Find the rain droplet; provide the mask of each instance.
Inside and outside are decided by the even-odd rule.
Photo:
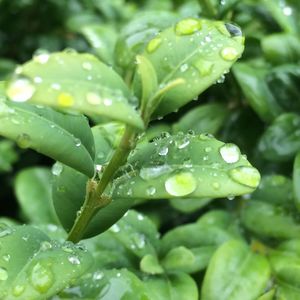
[[[142,214],[138,214],[137,217],[138,220],[140,221],[144,220],[144,216]]]
[[[184,63],[186,64],[182,64],[180,68],[180,71],[183,72],[187,71],[188,67],[188,64]]]
[[[74,100],[73,96],[68,93],[63,92],[58,95],[57,101],[60,106],[65,107],[70,107],[74,104]]]
[[[205,152],[208,153],[212,151],[212,148],[210,147],[205,147]]]
[[[156,37],[149,41],[149,42],[146,48],[148,53],[153,53],[160,45],[162,41],[163,40],[159,37]]]
[[[140,172],[140,177],[145,180],[147,180],[159,177],[163,175],[172,171],[172,168],[168,165],[159,165],[161,166],[146,167],[141,169]]]
[[[73,255],[71,256],[69,256],[68,259],[69,262],[74,265],[80,265],[81,262],[80,261],[78,257]]]
[[[12,101],[19,102],[25,102],[29,100],[33,95],[35,91],[35,87],[29,79],[25,78],[20,78],[13,81],[9,84],[9,85],[7,89],[7,95]]]
[[[37,263],[33,268],[30,275],[30,281],[32,285],[38,292],[42,293],[46,293],[53,284],[54,282],[54,276],[52,272],[49,268],[44,266],[40,263]]]
[[[191,140],[187,137],[185,136],[181,138],[175,140],[175,146],[179,149],[183,149],[189,145],[190,141]]]
[[[149,186],[146,190],[146,194],[149,196],[153,196],[156,192],[156,188],[152,186]]]
[[[46,64],[48,61],[50,57],[49,53],[45,53],[47,52],[43,53],[39,53],[33,56],[33,60],[38,63],[42,64]]]
[[[82,65],[83,69],[88,70],[92,70],[92,64],[89,62],[83,62]]]
[[[283,14],[286,16],[291,16],[293,12],[293,9],[291,7],[287,6],[285,6],[282,10]]]
[[[113,102],[112,99],[106,98],[103,100],[103,104],[106,106],[111,106]]]
[[[52,248],[52,244],[51,243],[47,241],[43,241],[40,246],[40,250],[43,251],[44,251],[48,250]]]
[[[241,36],[242,36],[242,32],[240,28],[239,27],[235,25],[230,23],[226,23],[225,26],[227,30],[230,34],[232,37]]]
[[[75,146],[77,147],[81,146],[81,140],[77,138],[73,141],[75,142]]]
[[[110,229],[112,232],[116,233],[120,232],[120,228],[119,225],[115,224],[111,226]]]
[[[25,286],[21,285],[16,285],[15,287],[14,285],[13,292],[12,290],[13,295],[17,297],[21,295],[24,291],[25,290]]]
[[[179,196],[177,197],[189,195],[196,190],[197,184],[196,180],[192,174],[188,172],[183,172],[185,173],[180,173],[173,176],[169,178],[165,181],[165,188],[168,193],[173,196]]]
[[[59,176],[63,170],[63,166],[60,162],[56,162],[52,167],[51,171],[54,176]]]
[[[33,81],[36,83],[42,83],[42,81],[43,81],[41,77],[36,76],[36,78],[35,76]]]
[[[8,273],[6,269],[2,267],[0,267],[0,282],[3,281],[7,280],[8,276]]]
[[[95,271],[97,272],[94,272],[93,276],[93,280],[101,280],[104,276],[105,275],[101,272],[99,271]]]
[[[202,24],[200,20],[193,18],[188,18],[178,22],[175,27],[175,31],[177,35],[189,35],[194,33],[198,31],[202,28]]]
[[[256,169],[252,167],[246,167],[242,166],[233,169],[229,171],[229,176],[236,182],[241,184],[252,188],[256,188],[259,184],[260,180],[260,175],[257,169]]]
[[[7,224],[3,223],[0,223],[0,238],[4,237],[8,235],[12,234],[13,231],[11,227],[10,228]]]
[[[5,254],[7,255],[3,255],[2,257],[4,261],[9,262],[11,257],[9,254]]]
[[[97,94],[93,92],[89,92],[88,94],[87,92],[86,98],[87,102],[92,105],[97,105],[101,104],[102,100],[101,102],[101,97]]]
[[[19,147],[25,149],[30,147],[31,143],[31,139],[29,135],[25,133],[21,133],[23,134],[18,135],[16,141]]]
[[[56,83],[52,83],[54,84],[51,84],[51,88],[55,90],[60,90],[61,88],[60,84]]]
[[[221,50],[220,54],[223,59],[227,61],[231,61],[235,60],[238,56],[239,54],[237,50],[233,47],[226,47]]]
[[[219,150],[221,156],[226,163],[236,163],[240,158],[240,152],[239,148],[235,145],[230,143],[226,144],[224,144]]]
[[[167,155],[169,150],[167,146],[164,146],[160,148],[158,153],[160,156],[164,156]]]

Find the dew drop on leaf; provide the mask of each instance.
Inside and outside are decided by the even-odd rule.
[[[229,171],[229,175],[231,179],[238,183],[252,188],[256,188],[259,184],[260,180],[260,175],[256,168],[250,167],[246,167],[242,166],[233,169]]]
[[[82,65],[83,69],[86,70],[92,70],[92,64],[89,62],[83,62]]]
[[[234,47],[226,47],[221,50],[220,54],[223,59],[227,61],[232,61],[238,58],[239,53],[238,52]]]
[[[53,284],[54,282],[54,276],[52,272],[48,267],[44,266],[40,263],[37,263],[32,269],[31,273],[30,274],[30,281],[32,285],[38,292],[42,293],[46,293]]]
[[[30,147],[31,143],[31,139],[29,135],[25,133],[23,133],[18,135],[16,141],[19,147],[25,149]]]
[[[11,257],[9,254],[5,254],[7,255],[3,255],[2,258],[4,261],[9,262]]]
[[[14,285],[12,292],[14,296],[19,297],[25,290],[25,286],[23,285],[16,285],[15,287]]]
[[[0,267],[0,282],[3,281],[7,280],[8,276],[8,273],[6,269],[2,267]]]
[[[4,223],[0,223],[0,238],[4,237],[8,235],[12,234],[13,231],[11,227],[10,227]]]
[[[240,158],[240,152],[239,148],[235,145],[230,143],[226,144],[224,144],[219,150],[221,156],[223,160],[227,163],[236,163]]]
[[[146,190],[146,194],[149,196],[153,196],[156,192],[156,188],[153,186],[149,186]]]
[[[230,23],[226,23],[225,26],[227,30],[230,34],[232,37],[241,36],[242,36],[242,32],[240,28],[239,27],[235,25]]]
[[[80,265],[81,262],[80,261],[78,257],[74,255],[72,255],[68,257],[68,260],[71,264],[76,265]]]
[[[42,251],[46,251],[52,248],[52,244],[51,243],[47,241],[43,241],[40,246],[40,250]]]
[[[60,84],[56,83],[52,83],[54,84],[51,84],[51,88],[55,90],[60,90],[61,88]]]
[[[75,141],[75,146],[77,147],[81,146],[81,140],[77,138],[73,141]]]
[[[120,228],[118,224],[115,224],[111,226],[110,229],[112,232],[116,233],[120,232]]]
[[[182,64],[180,68],[180,70],[182,73],[186,71],[187,71],[188,67],[188,64],[184,63],[186,64]]]
[[[113,102],[112,99],[106,98],[103,100],[103,104],[106,106],[111,106]]]
[[[33,55],[33,60],[38,63],[41,64],[46,64],[48,61],[50,57],[49,53],[45,51],[37,51],[37,53]]]
[[[175,33],[178,35],[190,35],[198,31],[202,28],[202,24],[200,20],[193,18],[188,18],[178,22],[175,27]]]
[[[74,102],[74,100],[73,96],[68,93],[67,93],[64,92],[59,94],[57,100],[58,104],[62,107],[69,107],[73,106]]]
[[[101,97],[97,94],[93,92],[88,92],[86,95],[86,99],[89,104],[93,105],[97,105],[101,104],[102,100],[101,102]]]
[[[104,274],[102,272],[98,271],[97,271],[93,273],[93,280],[97,281],[102,279],[104,276]]]
[[[56,162],[52,167],[51,171],[54,176],[59,176],[63,170],[63,166],[60,162]]]
[[[173,196],[185,196],[190,194],[196,190],[197,184],[196,180],[193,175],[189,172],[183,172],[185,173],[180,173],[173,176],[169,178],[165,181],[165,188],[168,193]]]
[[[160,148],[158,154],[161,156],[166,156],[167,155],[169,150],[167,146],[164,146]]]
[[[29,79],[25,78],[18,78],[10,83],[7,89],[7,95],[12,101],[19,102],[25,102],[29,100],[31,98],[35,91],[35,87]]]
[[[160,37],[156,37],[149,41],[149,42],[146,48],[148,53],[153,53],[157,48],[158,50],[158,48],[162,42],[162,39]]]

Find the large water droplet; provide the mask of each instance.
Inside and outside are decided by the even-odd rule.
[[[221,50],[220,54],[223,59],[227,61],[232,61],[236,59],[237,59],[237,58],[239,54],[237,50],[235,49],[237,48],[231,47],[226,47]]]
[[[163,40],[159,37],[156,37],[149,41],[149,42],[146,48],[148,53],[153,53],[160,45],[162,41]]]
[[[73,255],[72,255],[68,257],[68,260],[71,264],[76,265],[80,265],[80,263],[81,263],[79,258],[77,256]]]
[[[236,163],[240,158],[240,151],[238,147],[236,145],[228,143],[228,144],[223,145],[219,150],[221,156],[226,163]]]
[[[38,51],[35,55],[34,53],[33,60],[36,62],[42,64],[46,64],[48,61],[50,57],[49,53],[45,51]]]
[[[16,285],[15,287],[14,285],[12,292],[14,296],[18,297],[24,292],[25,288],[25,286],[23,285]]]
[[[63,92],[58,95],[57,101],[60,106],[65,107],[69,107],[73,106],[74,102],[74,100],[73,96],[68,93]]]
[[[63,169],[63,165],[59,162],[56,162],[52,167],[51,171],[54,176],[59,176],[61,173]]]
[[[101,272],[99,271],[95,271],[97,272],[94,272],[93,276],[93,280],[97,281],[102,279],[104,276],[105,275]]]
[[[238,183],[252,188],[256,188],[258,185],[260,181],[260,175],[257,169],[256,169],[252,167],[246,167],[242,166],[233,169],[229,171],[229,175],[234,181]]]
[[[188,195],[195,191],[195,190],[197,186],[197,182],[193,175],[189,172],[183,172],[185,173],[180,173],[173,176],[167,179],[165,183],[165,188],[168,193],[173,196],[177,196],[179,197]]]
[[[8,273],[6,269],[2,267],[0,267],[0,282],[3,281],[7,280],[8,276]]]
[[[158,153],[160,156],[164,156],[167,155],[169,150],[167,146],[163,146],[159,149]]]
[[[227,30],[230,34],[232,37],[241,36],[242,36],[242,32],[240,28],[239,27],[235,25],[230,23],[226,23],[225,26]]]
[[[194,33],[198,31],[202,28],[202,24],[200,20],[193,18],[188,18],[178,22],[175,27],[175,31],[177,35],[189,35]]]
[[[32,83],[28,78],[18,78],[10,83],[7,89],[7,96],[12,100],[16,102],[23,102],[27,101],[31,98],[35,91],[35,87]]]
[[[0,238],[4,237],[11,234],[13,232],[12,228],[8,226],[8,225],[4,223],[0,223]]]
[[[77,138],[73,141],[75,142],[75,146],[77,147],[81,146],[81,140]]]
[[[53,284],[54,282],[54,276],[52,272],[49,268],[44,266],[40,263],[37,263],[32,269],[31,273],[30,274],[30,281],[32,285],[38,292],[42,293],[46,293]]]
[[[158,165],[160,166],[146,167],[141,169],[140,172],[140,177],[145,180],[147,180],[159,177],[163,175],[172,171],[172,168],[168,165]]]
[[[23,133],[18,135],[16,141],[19,147],[25,149],[30,147],[32,140],[31,142],[31,137],[27,134],[25,133]]]

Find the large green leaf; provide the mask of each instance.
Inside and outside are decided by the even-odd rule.
[[[197,135],[180,133],[173,136],[168,134],[149,143],[140,143],[129,158],[127,167],[114,182],[114,197],[154,199],[183,197],[192,198],[212,198],[225,197],[244,194],[252,192],[258,185],[260,178],[258,171],[250,165],[245,156],[241,155],[238,147],[232,144],[225,144],[207,135]]]
[[[33,167],[35,168],[24,169],[17,175],[15,183],[15,190],[18,201],[21,207],[22,212],[26,217],[29,220],[34,223],[57,223],[57,217],[55,213],[52,201],[51,194],[51,172],[47,168],[37,167]]]
[[[61,245],[56,242],[50,242],[48,237],[38,230],[27,226],[14,227],[12,228],[1,226],[1,246],[0,253],[2,258],[0,270],[1,278],[1,292],[0,290],[1,299],[10,300],[23,298],[32,300],[45,299],[55,294],[81,275],[92,265],[92,257],[83,249],[70,243]]]
[[[180,84],[173,88],[164,95],[154,114],[156,117],[163,116],[176,110],[199,95],[202,92],[218,80],[223,74],[227,72],[232,65],[241,55],[243,51],[243,44],[244,40],[239,30],[233,25],[229,26],[221,22],[192,18],[188,18],[180,21],[175,25],[163,31],[159,34],[149,41],[143,54],[152,64],[156,71],[159,84],[162,88],[175,80],[182,79],[185,84]]]
[[[94,56],[90,54],[83,54],[63,52],[50,54],[44,53],[37,55],[29,62],[16,69],[15,76],[9,83],[7,87],[7,94],[10,99],[19,102],[27,102],[47,105],[62,109],[70,109],[81,112],[88,115],[103,115],[123,122],[139,128],[143,128],[143,124],[138,114],[129,102],[134,101],[129,90],[121,78],[110,68],[101,62]]]
[[[270,276],[270,267],[267,259],[259,254],[253,253],[243,241],[231,240],[220,247],[215,253],[211,260],[205,275],[204,281],[202,287],[201,300],[252,300],[259,296],[266,287]]]
[[[49,108],[31,105],[26,103],[14,103],[0,99],[0,134],[10,139],[14,140],[23,148],[31,148],[54,159],[62,162],[90,177],[94,175],[94,142],[91,131],[86,118],[81,115],[76,115],[58,112]]]

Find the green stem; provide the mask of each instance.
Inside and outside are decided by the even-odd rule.
[[[110,200],[106,197],[101,196],[109,183],[112,179],[115,173],[119,168],[121,166],[125,164],[128,156],[135,143],[136,132],[134,128],[127,126],[119,146],[114,153],[114,154],[108,165],[107,165],[99,182],[99,184],[92,179],[89,180],[87,186],[86,198],[78,216],[77,217],[67,239],[75,243],[79,241],[83,235],[89,223],[95,214],[102,208],[109,204]]]

